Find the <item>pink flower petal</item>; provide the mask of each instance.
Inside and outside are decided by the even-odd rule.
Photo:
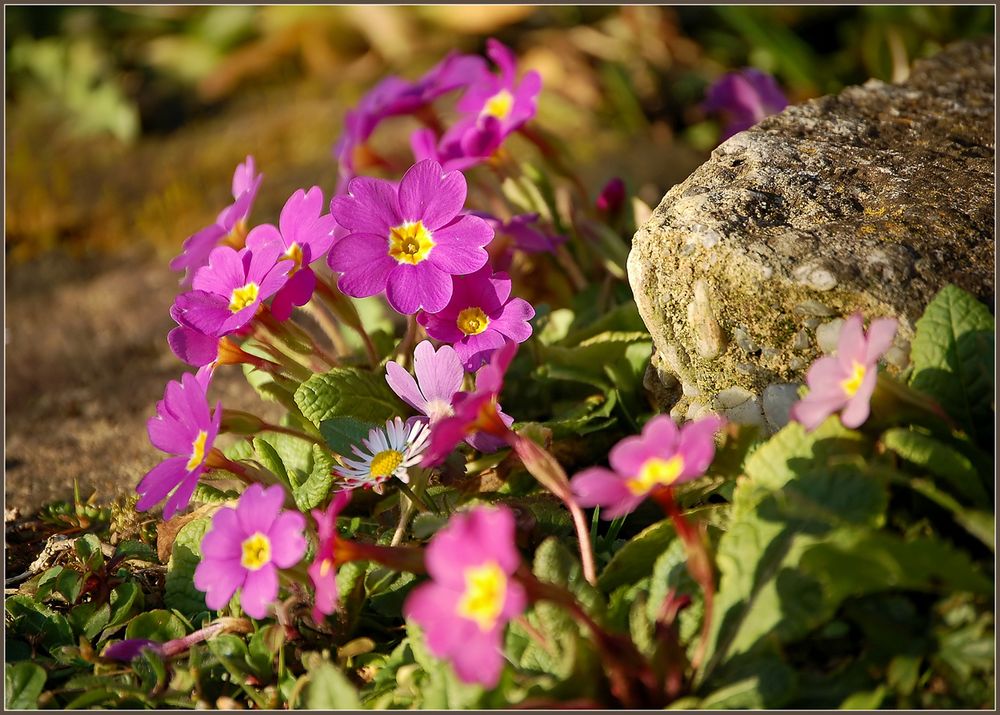
[[[167,340],[172,352],[180,359],[189,365],[199,367],[210,363],[217,359],[219,339],[205,334],[195,329],[184,326],[177,326],[168,333]]]
[[[185,475],[176,489],[166,500],[164,505],[163,516],[164,520],[168,520],[181,510],[187,508],[198,483],[199,478],[203,471],[200,466]]]
[[[464,215],[447,225],[433,231],[433,238],[436,244],[426,260],[447,274],[462,275],[471,273],[483,267],[488,262],[488,253],[483,249],[494,237],[493,229],[482,219],[469,215]]]
[[[259,484],[251,484],[242,495],[238,503],[236,512],[241,526],[246,537],[258,532],[265,533],[276,518],[284,502],[285,496],[283,487],[279,485],[274,485],[265,489]]]
[[[684,461],[684,467],[680,475],[679,479],[687,480],[699,476],[704,473],[713,460],[715,453],[715,435],[725,421],[720,417],[712,415],[687,424],[681,429],[677,451],[682,457]]]
[[[873,368],[867,371],[858,390],[848,401],[841,415],[842,424],[851,429],[855,429],[861,426],[867,419],[870,413],[870,399],[875,387],[877,379],[877,371]]]
[[[276,518],[269,529],[268,536],[271,542],[271,557],[274,564],[280,568],[289,568],[297,564],[302,558],[306,552],[307,544],[303,533],[305,528],[305,519],[302,514],[292,511],[284,511]]]
[[[426,401],[420,391],[414,378],[395,361],[389,361],[386,365],[386,381],[393,390],[401,399],[419,412],[426,413]]]
[[[140,512],[147,511],[165,498],[169,492],[177,486],[188,473],[185,466],[189,457],[178,456],[166,459],[157,465],[146,474],[135,489],[141,495],[136,505],[136,510]]]
[[[354,297],[366,297],[378,294],[385,290],[390,275],[398,263],[388,255],[388,238],[368,233],[355,233],[346,236],[338,241],[328,254],[328,264],[332,270],[342,272],[338,285],[341,291]]]
[[[241,606],[246,613],[256,619],[262,619],[267,617],[270,605],[275,601],[278,595],[278,578],[277,571],[272,564],[268,564],[255,571],[247,571],[241,594]]]
[[[468,683],[477,683],[490,689],[498,684],[505,661],[502,650],[502,627],[498,627],[484,633],[473,624],[476,629],[462,645],[460,650],[454,654],[452,664],[459,678]]]
[[[863,319],[860,313],[855,313],[846,319],[842,326],[835,358],[847,373],[851,371],[854,361],[864,364],[865,350],[865,341],[863,329]]]
[[[489,326],[517,343],[525,342],[532,334],[532,329],[529,322],[535,315],[534,308],[526,301],[520,298],[514,298],[504,306],[499,317],[492,320]]]
[[[246,575],[246,571],[241,565],[239,559],[229,559],[223,560],[207,559],[199,563],[195,571],[193,580],[195,587],[206,593],[205,600],[206,606],[211,610],[220,610],[227,605],[236,591],[244,582]]]
[[[431,160],[423,160],[411,166],[404,175],[399,183],[398,201],[400,213],[404,221],[422,221],[425,227],[433,232],[452,221],[459,213],[465,204],[467,188],[464,176],[459,172],[444,172],[438,162]]]
[[[458,355],[452,347],[445,345],[435,351],[430,341],[423,341],[414,349],[414,370],[419,382],[420,389],[425,401],[441,400],[450,403],[454,395],[461,390],[464,374]]]
[[[867,342],[865,354],[865,365],[874,366],[881,357],[891,348],[898,326],[898,321],[891,318],[880,318],[872,321],[867,333]]]
[[[826,397],[815,396],[811,393],[793,405],[790,411],[790,419],[802,424],[808,433],[813,431],[831,415],[838,411],[846,403],[846,398],[843,394]]]
[[[424,631],[428,646],[436,656],[445,657],[461,646],[464,641],[463,635],[471,630],[466,626],[459,624],[460,619],[455,612],[460,592],[431,581],[422,584],[413,589],[404,601],[403,612],[406,617],[418,623]],[[477,627],[470,623],[473,628]]]
[[[401,224],[403,220],[398,210],[397,193],[396,188],[389,182],[381,179],[358,177],[349,181],[347,194],[335,196],[331,202],[330,211],[339,224],[354,232],[375,234],[388,237],[390,228]]]
[[[421,308],[431,313],[439,311],[446,306],[451,296],[452,286],[452,278],[435,266],[428,260],[416,265],[399,263],[390,273],[386,287],[386,298],[393,309],[402,314],[411,315]]]
[[[586,507],[603,506],[612,506],[623,502],[631,497],[622,477],[607,469],[600,467],[592,467],[577,474],[571,481],[572,490],[580,506]]]
[[[228,246],[219,246],[210,253],[208,265],[200,269],[195,276],[193,283],[194,290],[204,291],[228,298],[231,294],[233,289],[244,285],[246,274],[241,256],[232,248]]]
[[[213,517],[210,530],[204,536],[201,543],[201,550],[204,558],[214,560],[240,559],[242,555],[242,543],[245,538],[234,508],[225,507],[218,510]]]

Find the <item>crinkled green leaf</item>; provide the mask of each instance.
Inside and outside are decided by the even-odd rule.
[[[16,663],[7,663],[5,667],[5,682],[4,695],[6,708],[15,710],[22,709],[35,709],[39,706],[37,702],[46,682],[46,671],[40,666],[27,660]]]
[[[94,603],[84,603],[76,606],[69,612],[69,619],[71,624],[77,632],[85,636],[89,641],[93,641],[97,636],[108,624],[110,620],[111,608],[109,603],[98,604]]]
[[[937,294],[916,324],[916,331],[911,350],[912,369],[911,386],[937,400],[949,415],[958,421],[979,444],[987,444],[994,431],[993,405],[994,381],[994,320],[986,306],[970,294],[950,284]]]
[[[15,595],[5,599],[5,609],[8,617],[7,624],[7,635],[15,634],[35,639],[41,635],[41,645],[51,652],[58,647],[76,644],[71,625],[65,616],[26,596]]]
[[[295,400],[303,415],[319,428],[323,421],[337,416],[354,418],[360,421],[375,423],[382,423],[403,411],[403,406],[387,384],[383,374],[365,371],[354,368],[341,367],[314,376],[300,386],[295,393]]]
[[[297,506],[303,512],[316,507],[324,501],[329,494],[333,481],[333,470],[335,463],[325,450],[317,445],[312,445],[312,468],[307,479],[292,492]]]
[[[267,441],[259,437],[253,438],[253,445],[257,460],[267,469],[276,475],[283,484],[291,488],[289,477],[284,463],[274,446]]]
[[[164,601],[169,607],[174,608],[189,618],[206,610],[204,593],[195,588],[193,581],[195,569],[201,560],[200,543],[210,527],[212,521],[207,518],[193,520],[180,529],[173,544],[170,560],[167,566]]]
[[[743,663],[720,674],[719,680],[722,684],[699,703],[697,708],[707,710],[781,708],[796,694],[796,672],[778,656],[768,654]]]
[[[92,534],[86,534],[76,540],[74,546],[78,557],[83,565],[88,571],[95,572],[99,570],[104,563],[104,558],[100,541],[96,535]]]

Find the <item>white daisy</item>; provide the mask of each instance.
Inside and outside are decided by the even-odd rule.
[[[343,478],[346,489],[371,488],[377,493],[382,493],[384,482],[393,476],[406,484],[409,480],[408,469],[418,464],[429,443],[430,429],[427,424],[414,420],[408,426],[399,416],[387,421],[384,428],[373,428],[366,439],[362,440],[363,450],[356,445],[351,448],[359,460],[342,457],[343,466],[335,469],[336,473]]]

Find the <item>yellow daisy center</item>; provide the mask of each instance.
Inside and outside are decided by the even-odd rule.
[[[481,114],[492,116],[503,121],[510,113],[513,107],[514,99],[511,93],[504,88],[487,100]]]
[[[293,261],[293,265],[288,273],[289,277],[302,268],[303,254],[302,247],[298,244],[293,242],[292,244],[279,260],[289,260]]]
[[[191,456],[186,466],[187,471],[191,471],[201,464],[204,458],[207,435],[207,431],[200,431],[192,443],[192,449]]]
[[[486,330],[489,324],[489,319],[483,310],[478,307],[469,307],[460,312],[456,322],[457,326],[466,336],[479,334]]]
[[[507,586],[507,576],[495,561],[489,561],[480,566],[468,568],[465,572],[465,590],[457,605],[458,615],[475,621],[482,631],[487,631],[493,628],[503,608]]]
[[[259,294],[259,287],[255,282],[250,282],[239,288],[233,290],[229,307],[230,311],[235,314],[253,303],[257,298]]]
[[[242,552],[241,563],[243,567],[253,571],[258,570],[271,561],[271,544],[269,538],[260,532],[257,532],[242,542]]]
[[[666,460],[658,458],[649,459],[643,465],[638,475],[625,481],[627,488],[636,496],[647,493],[657,486],[669,486],[679,477],[685,466],[683,457],[678,454]]]
[[[385,478],[391,476],[396,469],[401,463],[403,459],[403,454],[396,450],[385,450],[376,454],[371,460],[370,471],[371,476],[375,478]]]
[[[850,376],[841,382],[841,386],[845,393],[849,397],[853,397],[859,389],[866,375],[867,370],[865,366],[854,360]]]
[[[400,263],[408,263],[414,266],[426,259],[435,245],[430,232],[423,225],[421,220],[414,222],[406,222],[390,229],[389,242],[389,255]]]

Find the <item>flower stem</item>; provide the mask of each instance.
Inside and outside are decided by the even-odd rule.
[[[169,641],[163,644],[162,651],[165,656],[171,656],[185,651],[195,644],[203,642],[223,633],[236,633],[245,634],[253,632],[253,627],[249,620],[245,618],[222,617],[209,625],[181,638]]]
[[[696,651],[691,660],[692,669],[697,671],[702,663],[707,649],[709,636],[712,624],[715,586],[710,556],[701,533],[692,526],[680,511],[673,496],[673,490],[669,487],[655,490],[651,493],[652,498],[662,507],[673,523],[677,534],[682,539],[687,553],[687,568],[692,577],[703,590],[704,604],[702,626],[700,640]]]
[[[324,277],[317,275],[317,290],[321,298],[325,301],[327,306],[336,317],[355,331],[361,339],[372,367],[376,366],[379,362],[377,351],[358,314],[353,302],[330,284]]]
[[[509,444],[513,447],[527,470],[545,487],[559,498],[570,512],[578,541],[584,577],[592,585],[596,585],[597,580],[595,559],[586,517],[582,509],[576,502],[569,484],[569,480],[560,464],[550,453],[528,438],[516,433],[508,431],[506,438]]]
[[[331,342],[336,353],[340,356],[347,354],[349,350],[338,325],[333,321],[327,311],[326,307],[319,302],[310,301],[302,308],[316,320],[323,332]]]

